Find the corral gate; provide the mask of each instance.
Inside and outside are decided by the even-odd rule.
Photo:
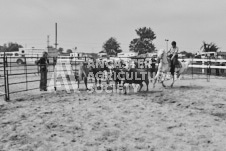
[[[0,61],[1,65],[0,63],[0,97],[4,97],[4,100],[7,101],[10,99],[9,94],[8,79],[8,74],[7,65],[8,65],[7,61],[7,57],[4,55],[5,56],[1,56]]]
[[[28,91],[32,90],[39,89],[39,87],[30,87],[29,83],[35,82],[39,82],[40,81],[39,76],[35,76],[39,79],[32,79],[30,80],[27,78],[34,77],[32,76],[29,77],[28,75],[39,74],[38,66],[36,64],[30,65],[32,64],[27,64],[26,58],[24,58],[25,60],[25,64],[23,65],[15,65],[15,62],[12,62],[11,58],[4,55],[5,56],[0,56],[0,100],[4,100],[1,98],[4,98],[6,102],[10,100],[10,95],[14,93],[20,93],[18,92]],[[189,71],[190,70],[187,74],[191,75],[193,80],[193,74],[199,74],[196,69],[199,69],[200,73],[204,75],[208,82],[209,81],[210,81],[211,72],[207,71],[215,70],[219,69],[223,71],[221,74],[222,76],[226,76],[225,69],[226,71],[226,66],[212,65],[214,64],[210,64],[214,62],[219,62],[225,65],[226,61],[226,60],[220,60],[212,59],[208,58],[210,59],[192,59],[192,63],[189,67]],[[24,83],[26,89],[22,90],[23,89],[18,88],[18,91],[13,91],[10,89],[14,87],[12,85],[18,84],[20,85]],[[13,82],[12,77],[16,78],[20,76],[25,79],[25,81],[21,81],[19,82],[14,80]],[[55,63],[52,64],[53,69],[51,72],[50,67],[48,72],[54,73],[55,69]],[[76,63],[75,59],[73,66],[71,63],[72,67],[75,67]],[[19,69],[23,70],[23,73],[18,73]],[[72,68],[72,70],[76,70],[74,69]],[[52,60],[54,60],[53,57]],[[36,86],[38,85],[33,85]]]

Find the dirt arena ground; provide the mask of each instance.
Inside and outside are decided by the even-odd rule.
[[[84,91],[69,94],[64,91],[59,91],[55,93],[41,92],[35,91],[31,93],[27,92],[21,94],[17,94],[17,98],[6,104],[2,99],[0,105],[0,151],[13,151],[15,150],[28,151],[36,150],[41,151],[53,151],[57,150],[70,151],[153,151],[226,151],[226,78],[214,79],[206,83],[206,79],[186,80],[181,80],[176,82],[174,88],[162,88],[159,83],[155,89],[150,88],[149,92],[130,93],[126,95],[119,93],[88,93]]]

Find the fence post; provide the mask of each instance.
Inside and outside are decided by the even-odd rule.
[[[26,92],[28,90],[28,86],[27,77],[27,67],[26,56],[25,59],[25,68],[26,80]]]
[[[78,88],[79,88],[80,80],[79,82],[80,78],[79,80],[80,76],[80,69],[78,73],[77,84]],[[76,60],[76,58],[75,56],[75,70],[76,72],[76,68],[77,64],[76,65],[77,62],[76,61],[77,59],[78,61],[78,57]]]
[[[202,74],[206,73],[205,72],[204,68],[202,68]],[[202,66],[206,65],[205,64],[204,60],[203,62],[202,60]]]
[[[9,85],[8,74],[8,70],[6,70],[7,72],[7,99],[9,102],[10,98]]]
[[[4,72],[4,77],[5,91],[5,101],[8,101],[9,100],[8,93],[8,79],[7,81],[8,77],[7,79],[8,74],[6,73],[6,69],[7,59],[5,55],[5,51],[4,54],[3,60]]]
[[[193,78],[193,55],[192,58],[192,63],[191,61],[192,69],[192,80]]]
[[[3,61],[4,75],[4,79],[5,93],[5,101],[7,101],[7,88],[6,77],[6,73],[5,62],[6,62],[5,58],[5,54],[4,52]]]
[[[37,66],[37,70],[38,74],[37,72],[38,76],[40,73],[39,68],[40,68],[38,64]],[[37,53],[37,58],[36,58],[38,62],[39,58]]]
[[[56,70],[57,58],[54,59],[56,59],[53,66],[54,66],[54,90],[56,91],[57,90],[56,85],[56,73],[57,71]]]
[[[211,68],[210,69],[211,63],[211,59],[209,54],[208,53],[207,60],[207,82],[210,82]]]
[[[11,73],[11,65],[12,59],[11,58],[13,57],[10,57],[10,65],[9,63],[10,75]]]

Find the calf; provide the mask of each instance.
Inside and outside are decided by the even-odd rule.
[[[118,84],[122,84],[123,80],[124,82],[125,76],[126,74],[124,73],[128,72],[128,70],[123,68],[124,69],[117,68],[113,68],[112,72],[113,70],[112,78],[115,82],[115,88],[117,89],[118,88]]]
[[[123,82],[123,87],[124,85],[124,84],[128,83],[129,84],[139,84],[140,86],[139,92],[140,90],[141,92],[141,90],[143,86],[143,82],[145,82],[147,87],[147,90],[145,91],[148,91],[149,80],[148,77],[148,70],[146,69],[139,69],[131,68],[129,71],[125,72],[125,80]],[[127,93],[126,90],[125,86],[124,89],[125,87],[125,94]]]
[[[101,78],[102,78],[107,75],[104,74],[111,72],[110,71],[110,69],[106,62],[105,63],[104,61],[102,66],[97,64],[95,63],[97,62],[93,63],[97,66],[95,67],[91,67],[91,70],[89,71],[93,72],[95,80],[95,84],[97,84],[97,79],[100,79],[98,80],[99,82],[100,85],[101,83]],[[109,84],[109,80],[107,76],[107,82],[106,80],[107,84]],[[98,78],[97,77],[98,75]]]

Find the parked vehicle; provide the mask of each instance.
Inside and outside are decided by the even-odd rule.
[[[217,52],[203,52],[198,54],[194,57],[197,58],[204,58],[202,59],[210,57],[211,58],[216,58],[217,56]]]
[[[1,58],[4,57],[4,54],[7,58],[7,62],[9,63],[13,63],[22,64],[23,62],[19,53],[20,52],[7,52],[3,53],[5,52],[0,52],[0,56]],[[0,62],[1,63],[3,63],[3,59],[1,59]]]

